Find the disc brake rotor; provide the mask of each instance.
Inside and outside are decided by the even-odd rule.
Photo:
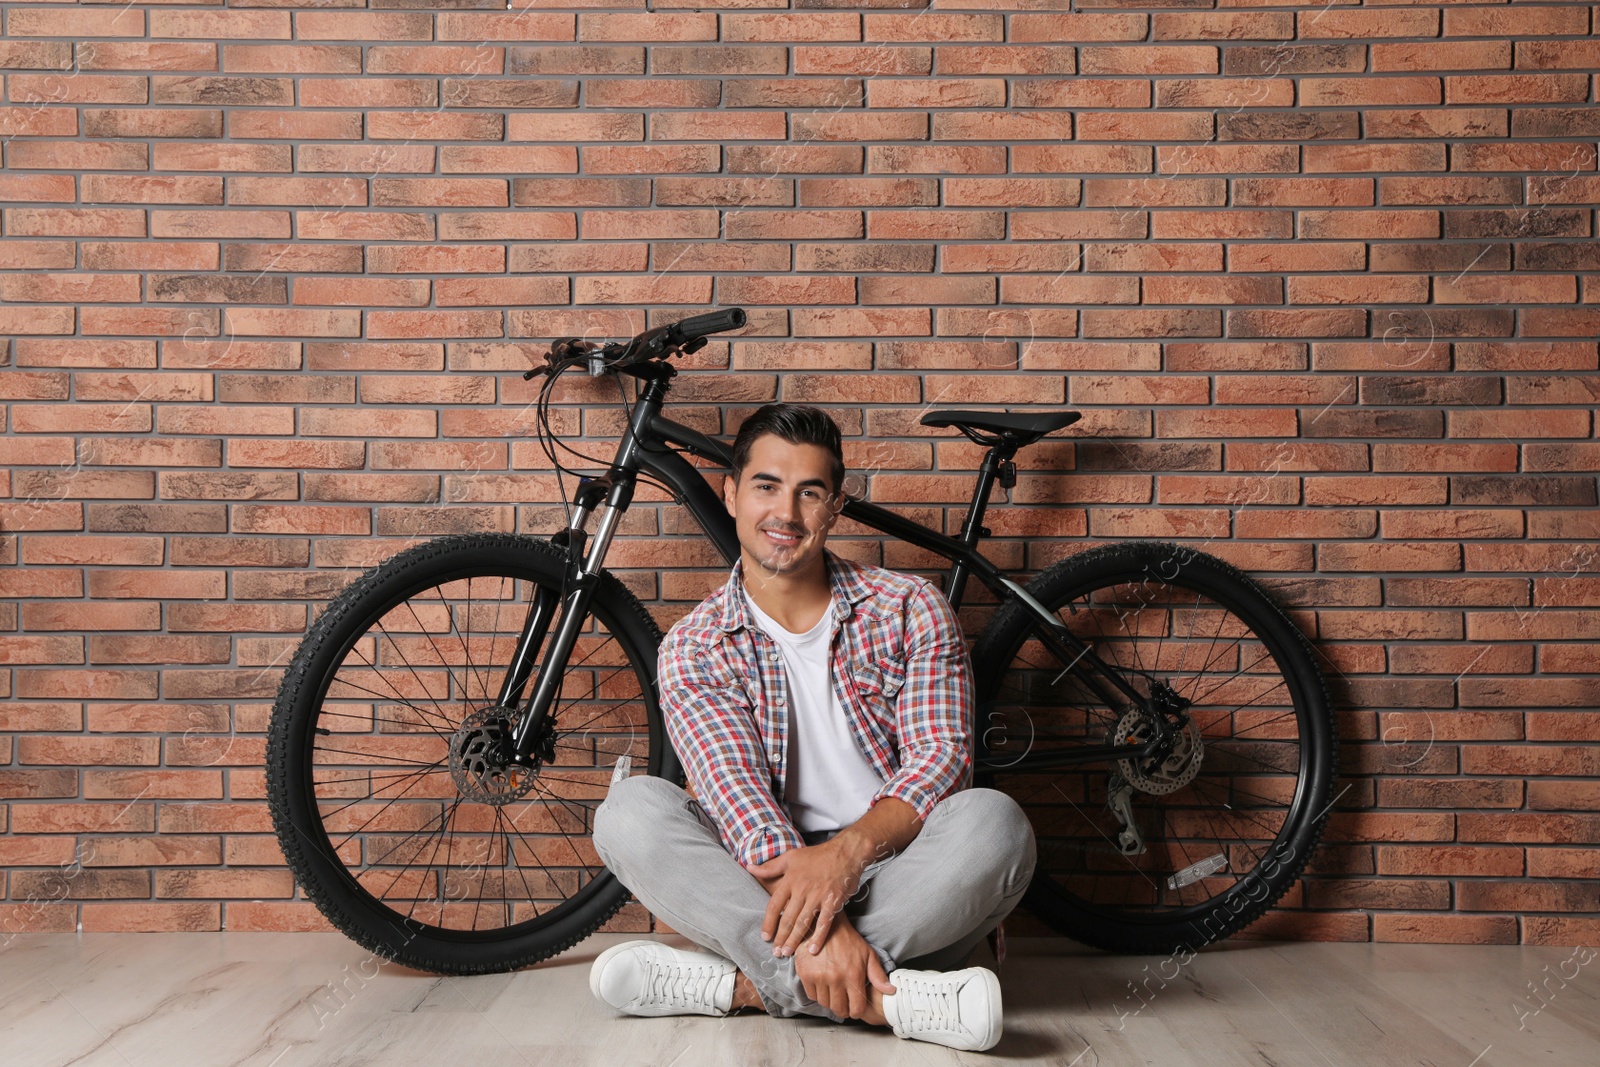
[[[1118,765],[1123,776],[1136,790],[1153,795],[1167,795],[1184,787],[1196,777],[1202,762],[1204,748],[1198,724],[1190,717],[1174,729],[1172,751],[1149,772],[1140,767],[1145,761],[1134,759],[1119,760]],[[1133,709],[1123,716],[1113,732],[1113,743],[1120,745],[1145,743],[1151,736],[1151,725],[1145,713],[1139,709]]]
[[[449,762],[451,776],[464,800],[498,806],[516,801],[531,791],[536,781],[532,769],[508,763],[504,756],[512,744],[512,712],[505,708],[491,707],[473,713],[467,717],[452,738]]]

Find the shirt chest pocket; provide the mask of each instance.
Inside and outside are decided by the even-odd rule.
[[[880,721],[894,722],[900,693],[905,681],[905,669],[903,665],[891,663],[875,663],[856,666],[849,670],[849,677],[859,697],[872,717]]]

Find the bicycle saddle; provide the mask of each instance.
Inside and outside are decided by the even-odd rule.
[[[963,410],[945,410],[927,413],[920,420],[923,425],[938,427],[954,426],[976,441],[981,439],[974,434],[978,431],[1012,439],[1018,447],[1026,445],[1054,431],[1075,423],[1083,416],[1078,411],[1030,412],[1021,413]]]

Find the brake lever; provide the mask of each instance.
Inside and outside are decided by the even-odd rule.
[[[599,350],[599,346],[578,338],[562,338],[552,343],[550,350],[545,355],[545,364],[524,372],[523,377],[524,381],[540,376],[549,375],[558,369],[566,361],[577,355]],[[591,374],[600,373],[593,369],[594,356],[590,354]]]

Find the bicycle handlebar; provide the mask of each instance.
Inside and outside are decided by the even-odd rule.
[[[704,344],[704,338],[711,334],[742,328],[748,320],[743,308],[729,308],[697,315],[666,326],[648,329],[628,341],[601,346],[578,338],[557,339],[546,354],[546,366],[526,371],[523,376],[525,380],[552,372],[565,361],[581,359],[597,351],[607,367],[617,369],[647,360],[668,357],[675,351],[693,352]]]
[[[683,320],[666,328],[671,339],[670,345],[674,347],[711,334],[741,328],[747,323],[747,316],[743,308],[731,308],[706,313]]]

